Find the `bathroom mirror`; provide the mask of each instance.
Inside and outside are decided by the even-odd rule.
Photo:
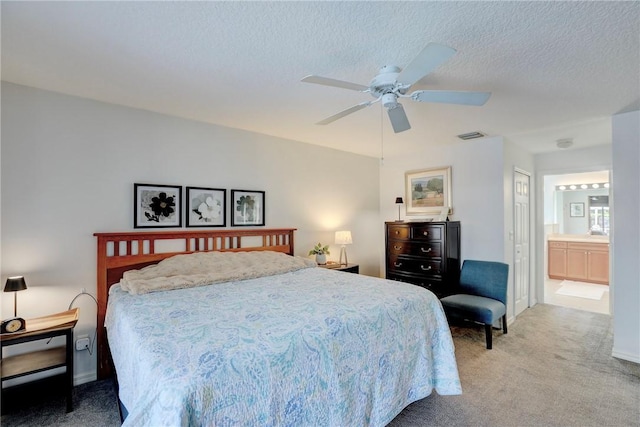
[[[609,225],[609,195],[588,195],[589,211],[589,231],[591,235],[609,235],[610,228]]]
[[[559,234],[592,235],[609,235],[610,231],[609,214],[609,189],[603,188],[597,189],[583,189],[564,191],[555,191],[555,205],[554,205],[557,228],[554,232]]]

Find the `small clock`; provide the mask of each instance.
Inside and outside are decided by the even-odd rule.
[[[0,329],[0,333],[4,334],[7,333],[13,333],[21,331],[26,328],[26,323],[24,319],[19,317],[9,319],[1,321]]]

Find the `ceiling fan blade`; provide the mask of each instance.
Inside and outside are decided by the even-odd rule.
[[[301,80],[302,82],[311,83],[342,88],[352,90],[363,92],[368,90],[370,87],[354,83],[338,80],[314,75],[310,75],[305,77]]]
[[[410,129],[411,127],[409,123],[405,112],[401,104],[398,103],[394,108],[388,108],[388,115],[395,133],[399,133]]]
[[[397,78],[398,82],[411,86],[423,77],[430,73],[439,66],[455,54],[456,50],[447,46],[434,43],[430,43],[422,50],[414,60],[401,71]]]
[[[479,106],[484,105],[491,95],[491,92],[450,91],[430,90],[420,90],[414,92],[410,95],[412,99],[421,102],[426,102],[445,103],[466,105]]]
[[[365,108],[371,105],[374,101],[368,101],[353,106],[348,108],[321,121],[315,124],[321,125],[325,125],[337,120],[348,115]]]

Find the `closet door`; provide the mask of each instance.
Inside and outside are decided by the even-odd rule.
[[[514,301],[515,305],[514,314],[516,316],[530,306],[530,214],[530,177],[528,173],[516,170],[514,170],[514,270]]]

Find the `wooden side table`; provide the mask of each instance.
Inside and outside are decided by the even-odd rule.
[[[352,264],[350,263],[346,265],[340,265],[336,263],[331,264],[319,265],[319,267],[334,270],[351,273],[359,274],[359,265],[357,264]]]
[[[64,374],[66,390],[67,412],[71,412],[73,408],[72,401],[73,379],[73,331],[78,319],[78,307],[68,311],[38,318],[26,319],[26,330],[14,333],[0,335],[0,343],[2,348],[18,344],[52,338],[58,336],[65,336],[67,345],[5,357],[2,351],[1,368],[1,381],[4,381],[65,366]],[[10,392],[12,387],[2,388],[2,394]]]

